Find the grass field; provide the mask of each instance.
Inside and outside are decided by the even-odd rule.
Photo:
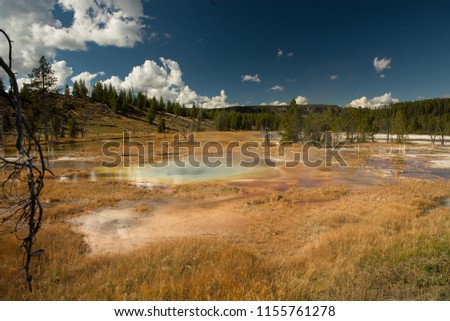
[[[45,213],[43,227],[37,238],[36,249],[42,248],[46,252],[33,263],[34,291],[29,294],[21,267],[22,253],[16,238],[11,235],[0,235],[0,299],[5,300],[450,300],[450,181],[440,180],[391,178],[370,176],[371,184],[338,183],[347,173],[332,169],[279,170],[281,176],[262,180],[209,182],[170,186],[166,188],[142,189],[131,182],[114,180],[82,181],[61,181],[63,175],[82,175],[86,170],[74,168],[55,168],[55,177],[48,177],[42,197]],[[260,141],[260,134],[253,132],[202,132],[195,136],[201,141],[216,141],[223,144],[233,141]],[[80,227],[86,219],[107,211],[132,213],[116,222],[97,217],[98,228]],[[364,149],[372,149],[373,144],[361,144],[361,153],[349,153],[345,158],[349,166],[356,169],[364,165]],[[93,144],[70,152],[77,157],[91,157],[97,161],[101,158],[100,145]],[[150,139],[158,143],[168,138],[163,134],[133,132],[134,140]],[[120,137],[119,132],[102,134],[89,134],[78,142]],[[297,183],[306,179],[316,183],[304,188]],[[128,156],[133,164],[140,158],[134,152]],[[385,144],[375,144],[384,149]],[[356,181],[361,179],[356,171]]]
[[[28,293],[21,268],[21,252],[14,236],[1,236],[0,261],[0,299],[5,300],[450,300],[450,209],[445,202],[450,196],[450,182],[401,181],[391,184],[356,189],[343,186],[327,186],[312,188],[295,187],[285,191],[243,194],[241,189],[227,184],[200,184],[176,186],[165,190],[138,190],[134,185],[118,182],[87,182],[79,189],[72,182],[48,181],[43,198],[46,203],[46,217],[42,231],[38,236],[38,248],[44,248],[46,253],[34,262],[34,293]],[[85,238],[71,227],[70,219],[88,211],[111,206],[120,208],[122,202],[129,202],[144,212],[149,211],[140,202],[167,199],[192,201],[191,206],[196,202],[212,200],[219,195],[224,196],[236,215],[240,216],[248,222],[244,231],[231,235],[196,235],[152,242],[122,253],[106,254],[92,254]],[[211,209],[218,205],[210,204]]]

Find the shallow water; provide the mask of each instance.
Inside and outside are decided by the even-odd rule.
[[[60,177],[61,180],[97,180],[106,179],[130,181],[144,188],[155,186],[213,181],[240,181],[245,185],[245,181],[251,182],[258,181],[260,185],[276,182],[274,189],[284,189],[293,184],[298,186],[311,187],[327,184],[344,184],[362,186],[367,186],[384,183],[396,178],[450,179],[450,148],[433,149],[420,146],[409,145],[404,148],[368,147],[359,149],[352,146],[343,153],[348,153],[347,157],[362,157],[365,161],[364,165],[354,168],[347,168],[335,166],[331,168],[313,169],[302,166],[288,171],[281,168],[273,168],[262,165],[252,168],[238,166],[226,167],[224,163],[218,167],[213,168],[202,165],[198,167],[188,165],[184,168],[176,166],[173,162],[169,162],[167,167],[154,167],[147,164],[141,167],[133,163],[127,167],[106,168],[100,166],[100,158],[92,156],[88,151],[99,150],[104,142],[100,141],[73,144],[55,145],[50,158],[51,168],[62,170],[80,170],[80,173],[68,173]]]
[[[374,172],[377,172],[383,175],[399,177],[415,178],[432,179],[441,178],[450,179],[450,149],[448,154],[447,152],[440,150],[436,150],[406,149],[403,153],[389,154],[375,154],[371,155],[367,158],[366,167],[373,169]]]
[[[443,206],[450,207],[450,198],[445,200],[444,201],[443,203],[445,205]]]
[[[227,167],[224,165],[213,168],[203,165],[196,167],[186,164],[186,167],[179,167],[173,162],[169,162],[168,166],[164,167],[155,167],[148,165],[141,167],[137,165],[132,165],[127,168],[123,167],[110,168],[98,167],[94,170],[97,176],[106,177],[140,183],[162,184],[167,185],[178,184],[195,183],[209,181],[217,181],[243,179],[253,179],[272,178],[277,176],[277,170],[273,168],[265,167],[261,165],[253,168],[248,168],[237,166]]]

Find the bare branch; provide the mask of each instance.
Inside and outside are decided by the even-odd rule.
[[[3,213],[0,223],[13,222],[14,228],[9,232],[15,234],[22,242],[21,247],[24,251],[23,266],[30,292],[32,291],[31,259],[39,254],[43,253],[43,250],[34,251],[34,244],[35,238],[41,226],[43,210],[39,197],[44,185],[45,174],[47,171],[51,173],[46,167],[46,159],[43,154],[39,141],[23,118],[22,112],[22,103],[16,78],[12,68],[12,42],[6,32],[0,29],[0,32],[6,37],[9,47],[9,65],[0,56],[0,67],[9,75],[11,88],[9,94],[3,90],[0,91],[1,96],[6,98],[10,106],[14,109],[15,114],[17,135],[15,147],[18,153],[15,157],[0,157],[0,169],[7,175],[2,184],[2,190],[3,196],[13,200],[15,205],[11,207],[9,213]],[[24,236],[18,234],[19,232],[27,230]],[[27,138],[27,147],[24,146],[25,140],[25,135]]]

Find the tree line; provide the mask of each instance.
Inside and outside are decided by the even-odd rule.
[[[283,117],[283,141],[313,141],[323,143],[327,132],[332,132],[348,141],[355,142],[374,141],[375,134],[382,133],[386,134],[386,142],[394,141],[401,142],[406,140],[410,134],[428,134],[434,145],[438,140],[443,146],[445,141],[445,135],[450,135],[450,99],[433,99],[411,102],[405,102],[373,108],[356,108],[352,107],[336,108],[327,107],[320,112],[313,112],[308,110],[308,106],[299,106],[292,100]]]
[[[76,117],[68,112],[72,109],[69,96],[100,102],[108,106],[113,113],[125,116],[136,111],[144,112],[146,121],[157,126],[158,132],[164,132],[166,127],[163,115],[168,114],[191,119],[192,131],[200,131],[204,129],[203,125],[206,120],[214,124],[216,130],[222,131],[233,130],[269,130],[282,132],[282,139],[287,142],[310,141],[323,143],[327,132],[333,132],[338,137],[353,142],[373,141],[376,134],[385,132],[387,141],[404,141],[409,134],[428,134],[432,142],[444,144],[444,135],[450,135],[450,99],[446,98],[409,102],[403,102],[375,108],[297,105],[294,99],[288,106],[273,106],[265,109],[236,107],[217,109],[205,109],[194,104],[190,107],[159,97],[149,97],[141,92],[135,93],[131,90],[118,90],[110,84],[97,82],[90,91],[84,80],[75,80],[72,90],[66,85],[63,95],[63,108],[57,108],[53,93],[58,92],[55,88],[57,80],[51,67],[44,57],[40,58],[38,67],[34,68],[29,76],[31,82],[23,86],[21,93],[25,111],[33,132],[42,132],[46,140],[50,137],[62,137],[66,133],[72,137],[84,132],[84,127],[87,117]],[[2,128],[7,128],[10,121],[4,114]]]
[[[161,97],[149,97],[145,94],[139,91],[135,96],[131,90],[125,91],[124,89],[117,91],[111,84],[107,85],[101,82],[97,82],[94,86],[92,91],[91,98],[95,101],[103,103],[109,106],[114,113],[120,114],[125,116],[131,111],[133,107],[145,112],[147,121],[152,124],[157,116],[165,113],[172,114],[176,116],[192,118],[194,126],[193,130],[200,131],[203,129],[202,122],[208,119],[214,123],[216,130],[222,131],[227,130],[250,130],[259,129],[263,127],[278,128],[281,123],[281,117],[272,113],[243,113],[233,110],[225,109],[209,110],[193,104],[190,108],[178,102],[173,102],[169,100],[165,100]],[[158,124],[163,121],[161,118]],[[82,88],[84,84],[79,84]],[[88,97],[87,93],[84,97]]]

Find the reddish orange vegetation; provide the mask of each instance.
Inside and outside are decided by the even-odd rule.
[[[361,186],[342,181],[344,173],[331,169],[302,169],[294,172],[281,170],[278,177],[265,180],[174,185],[164,189],[141,189],[130,183],[104,180],[75,182],[62,182],[56,178],[48,180],[43,195],[45,218],[42,230],[37,239],[37,248],[44,248],[46,253],[34,261],[34,293],[28,293],[23,273],[20,269],[22,256],[16,239],[10,235],[0,235],[0,299],[7,300],[351,300],[450,300],[450,209],[446,202],[450,197],[450,183],[442,180],[393,179],[381,185],[383,178],[374,178],[369,185]],[[222,133],[213,133],[210,137],[227,142]],[[352,166],[359,166],[364,160],[350,159]],[[305,177],[311,180],[308,188],[303,185]],[[233,133],[228,139],[238,138],[238,133]],[[68,171],[58,170],[57,175]]]

